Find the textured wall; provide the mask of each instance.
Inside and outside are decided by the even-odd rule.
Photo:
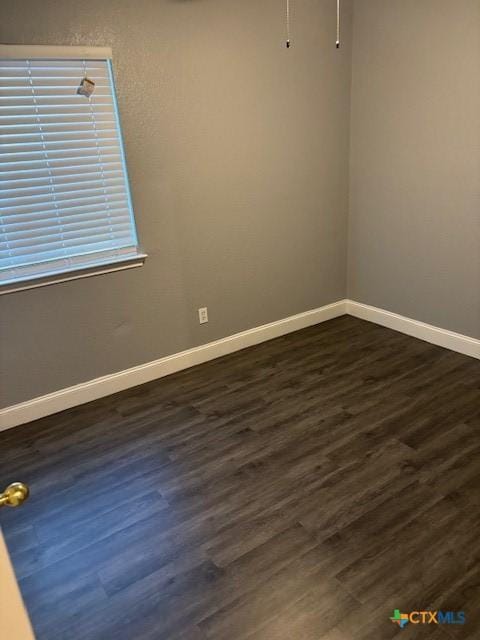
[[[480,0],[356,0],[354,4],[354,28],[352,100],[350,222],[349,227],[349,297],[441,327],[480,339]]]
[[[335,51],[335,3],[330,0],[306,0],[294,4],[293,49],[284,49],[284,5],[276,0],[64,0],[2,0],[0,4],[0,39],[1,43],[111,45],[139,236],[150,257],[143,268],[0,297],[1,404],[5,406],[185,349],[205,342],[343,298],[346,290],[346,227],[347,221],[351,2],[344,1],[345,48]],[[210,324],[198,326],[197,307],[209,305]]]

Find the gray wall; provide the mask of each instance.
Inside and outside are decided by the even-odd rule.
[[[348,202],[348,172],[351,2],[344,1],[344,49],[335,51],[335,3],[330,0],[305,0],[295,3],[293,49],[284,49],[284,3],[277,0],[4,0],[0,1],[0,41],[4,43],[108,45],[113,48],[119,103],[139,234],[150,259],[143,268],[0,297],[0,355],[2,407],[160,357],[346,297],[346,233]],[[197,307],[209,306],[210,324],[198,326]]]
[[[351,173],[349,247],[349,297],[441,327],[480,339],[480,0],[356,0],[354,4],[354,24],[351,139]]]

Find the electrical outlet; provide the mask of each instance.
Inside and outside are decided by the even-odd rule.
[[[198,309],[199,323],[201,324],[208,323],[208,309],[209,308],[205,307],[204,308],[200,308]]]

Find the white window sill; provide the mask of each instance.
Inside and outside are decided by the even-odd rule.
[[[122,258],[117,260],[95,265],[56,271],[48,274],[44,274],[20,281],[14,281],[7,283],[0,283],[0,295],[22,291],[85,278],[138,267],[143,265],[147,256],[146,254],[135,254],[137,255]]]

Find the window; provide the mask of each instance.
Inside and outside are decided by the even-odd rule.
[[[29,47],[0,45],[0,293],[142,264],[145,257],[139,250],[132,207],[115,94],[109,49],[69,47]],[[93,93],[88,96],[89,81],[94,83]]]

